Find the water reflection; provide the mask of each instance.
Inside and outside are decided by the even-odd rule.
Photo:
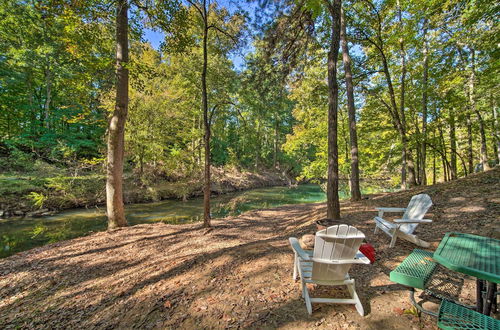
[[[0,220],[0,258],[25,250],[48,243],[86,235],[92,232],[106,230],[106,224],[105,208],[96,208],[92,209],[78,209],[65,211],[53,216],[41,218],[7,219]],[[306,184],[294,188],[282,187],[261,188],[242,192],[223,195],[212,198],[211,209],[213,218],[221,218],[232,215],[236,215],[254,209],[270,208],[282,205],[321,202],[326,200],[326,196],[318,185]],[[196,198],[184,202],[175,200],[169,200],[152,203],[126,205],[126,215],[128,222],[132,225],[143,223],[163,222],[171,224],[176,224],[200,221],[203,215],[203,198]],[[340,198],[347,198],[347,192],[344,188]]]

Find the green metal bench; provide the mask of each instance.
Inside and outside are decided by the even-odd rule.
[[[437,317],[437,314],[431,311],[422,308],[415,300],[415,288],[425,290],[431,278],[437,267],[437,263],[432,259],[433,253],[431,252],[419,249],[414,249],[412,253],[407,257],[403,261],[397,268],[390,272],[390,280],[397,283],[410,287],[410,299],[412,303],[419,311]]]
[[[447,300],[443,300],[441,303],[438,316],[438,326],[442,329],[475,329],[496,330],[500,329],[500,321],[488,316],[456,304]]]
[[[433,253],[431,252],[419,249],[414,249],[413,251],[397,268],[390,272],[390,280],[403,285],[424,290],[427,284],[437,267],[437,263],[432,259]]]

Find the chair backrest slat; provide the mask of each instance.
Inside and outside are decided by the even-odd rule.
[[[315,238],[315,245],[313,254],[313,258],[332,261],[345,260],[353,260],[361,244],[365,237],[363,233],[354,227],[346,225],[337,225],[318,232]],[[328,264],[313,262],[312,280],[344,280],[352,264]]]
[[[410,201],[402,218],[405,219],[417,219],[419,220],[423,219],[426,213],[432,205],[432,201],[429,195],[425,194],[420,194],[412,197]],[[418,224],[402,224],[399,229],[403,232],[408,234],[412,234],[416,228]]]

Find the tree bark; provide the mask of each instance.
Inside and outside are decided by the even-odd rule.
[[[458,175],[457,174],[457,153],[456,132],[455,119],[454,110],[450,108],[450,118],[449,122],[450,126],[450,146],[451,152],[450,156],[451,168],[451,177],[453,180],[457,179]]]
[[[128,70],[126,66],[129,60],[128,49],[128,4],[127,0],[118,0],[116,12],[116,42],[117,46],[116,59],[116,102],[114,111],[108,127],[107,179],[106,186],[108,229],[119,227],[127,226],[124,212],[122,183],[123,177],[124,143],[124,135],[125,125],[128,109]]]
[[[204,178],[204,227],[208,229],[211,225],[210,204],[211,182],[210,165],[211,167],[210,152],[210,146],[211,130],[208,113],[208,98],[206,81],[208,61],[208,48],[207,44],[208,36],[208,19],[206,5],[206,1],[204,0],[202,4],[203,8],[203,19],[204,23],[203,38],[203,64],[201,76],[202,90],[202,104],[204,128],[204,143],[205,155]]]
[[[52,74],[50,68],[50,67],[47,63],[47,66],[45,70],[46,90],[46,96],[44,106],[44,124],[46,129],[50,129],[50,109],[52,97]]]
[[[479,126],[480,129],[481,145],[480,151],[481,161],[483,172],[491,169],[488,162],[487,149],[487,143],[485,131],[485,124],[480,112],[476,105],[475,98],[475,51],[476,50],[472,49],[471,60],[471,72],[469,82],[469,98],[470,106],[473,112],[475,112],[478,118]]]
[[[347,97],[349,127],[350,145],[351,171],[350,181],[351,201],[357,201],[361,200],[361,195],[359,177],[359,166],[358,147],[356,125],[356,113],[354,101],[353,81],[352,77],[351,64],[346,33],[346,24],[343,10],[341,8],[341,28],[340,35],[342,47],[343,62],[345,74]]]
[[[424,43],[423,55],[424,53],[423,70],[423,83],[422,106],[422,139],[420,155],[420,185],[427,185],[426,170],[426,160],[427,120],[427,100],[428,92],[427,94],[428,84],[428,43],[427,36],[428,20],[424,18],[424,29],[423,33]]]
[[[472,124],[470,114],[467,110],[466,116],[467,134],[467,148],[468,168],[468,173],[470,174],[474,173],[473,160],[473,145],[472,128]]]
[[[340,30],[341,0],[333,0],[332,2],[325,0],[327,4],[332,20],[329,52],[328,53],[328,132],[328,170],[327,193],[327,218],[340,220],[340,207],[338,191],[339,185],[338,152],[338,93],[337,70],[337,62],[340,43]]]
[[[494,138],[496,141],[496,158],[497,156],[496,163],[498,165],[500,165],[500,127],[498,118],[498,114],[497,107],[496,107],[492,97],[491,95],[492,103],[492,109],[494,121],[493,122],[494,128],[493,126]]]
[[[274,145],[273,162],[273,168],[277,168],[278,167],[278,163],[279,143],[279,121],[277,115],[275,119]]]

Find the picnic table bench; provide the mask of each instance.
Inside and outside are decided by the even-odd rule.
[[[413,305],[420,311],[438,318],[438,326],[443,329],[487,329],[495,330],[500,329],[500,321],[445,299],[442,300],[438,313],[426,310],[418,304],[416,302],[414,297],[415,289],[426,290],[437,267],[438,263],[434,260],[432,252],[419,249],[414,249],[412,253],[404,259],[402,263],[390,273],[390,280],[410,288],[410,298]]]

